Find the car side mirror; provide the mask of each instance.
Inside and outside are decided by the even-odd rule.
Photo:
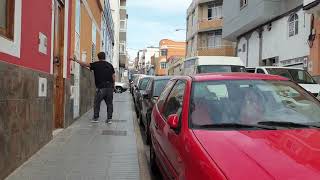
[[[169,126],[170,126],[171,129],[176,130],[178,128],[179,118],[177,114],[174,114],[169,116],[167,121]]]

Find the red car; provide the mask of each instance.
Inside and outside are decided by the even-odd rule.
[[[240,180],[272,180],[277,179],[286,180],[290,179],[305,180],[320,180],[320,102],[301,87],[285,78],[277,76],[258,74],[235,73],[237,74],[212,74],[198,75],[191,77],[177,77],[171,80],[162,93],[152,112],[150,128],[151,136],[151,145],[150,150],[151,168],[154,172],[160,169],[164,179],[195,180],[219,180],[223,179]]]

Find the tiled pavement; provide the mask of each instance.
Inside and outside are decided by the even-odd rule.
[[[134,129],[132,109],[130,100],[130,96],[127,92],[122,94],[116,94],[114,98],[114,121],[111,125],[103,123],[105,119],[100,119],[102,122],[95,124],[90,123],[89,120],[92,116],[92,111],[88,112],[71,126],[60,133],[48,144],[8,177],[7,180],[125,180],[140,180],[140,175],[136,139]],[[102,105],[100,117],[106,117],[106,107],[104,102]]]

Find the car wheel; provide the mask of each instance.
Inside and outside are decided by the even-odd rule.
[[[118,86],[118,87],[115,88],[115,92],[118,93],[122,93],[123,92],[123,88]]]
[[[154,150],[153,147],[152,143],[151,142],[150,149],[150,165],[152,173],[156,175],[160,172],[159,171],[156,161],[156,155]]]

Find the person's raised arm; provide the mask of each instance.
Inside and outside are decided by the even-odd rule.
[[[72,58],[69,59],[71,60],[78,63],[79,64],[84,67],[89,68],[90,68],[90,64],[85,62],[82,62],[76,59],[76,57]]]

